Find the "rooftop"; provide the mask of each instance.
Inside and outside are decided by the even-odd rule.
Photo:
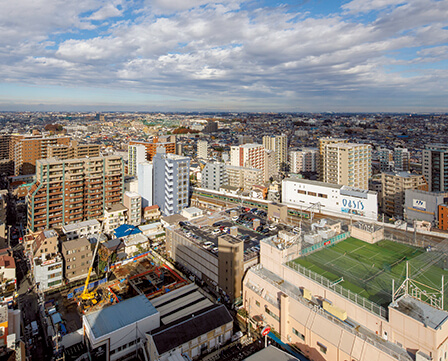
[[[62,227],[63,231],[66,232],[70,232],[78,230],[81,228],[86,227],[90,227],[88,226],[95,227],[95,226],[99,227],[100,225],[99,221],[95,219],[91,219],[93,220],[89,220],[71,224],[66,225]]]
[[[427,327],[434,329],[438,329],[445,323],[448,318],[448,312],[433,307],[428,304],[414,298],[408,295],[404,295],[393,304],[390,305],[391,308],[394,308],[401,312],[422,323]]]
[[[128,236],[138,234],[143,232],[136,226],[128,225],[129,224],[124,224],[122,225],[121,225],[114,230],[114,233],[115,237],[120,238],[126,237]]]
[[[106,210],[109,213],[122,211],[126,211],[127,209],[123,204],[119,203],[115,203],[107,207]]]
[[[270,361],[274,360],[279,361],[291,361],[300,360],[295,357],[279,349],[272,345],[267,346],[269,347],[263,349],[252,355],[244,359],[244,361]]]
[[[327,187],[336,189],[340,189],[344,186],[342,185],[334,184],[330,183],[326,183],[324,182],[311,180],[300,178],[292,177],[288,177],[290,178],[285,178],[284,181],[296,182],[297,183],[308,184],[318,186]]]
[[[152,335],[152,336],[159,355],[161,355],[189,341],[216,329],[228,323],[232,323],[233,319],[224,305],[212,305],[194,314],[190,314],[172,325],[163,326],[149,333]]]
[[[82,237],[80,238],[68,241],[63,242],[62,245],[63,249],[68,250],[78,249],[81,247],[85,247],[85,246],[89,247],[90,246],[90,242],[84,237]]]
[[[145,295],[141,295],[123,301],[84,316],[84,322],[92,331],[95,338],[99,338],[119,329],[158,313],[158,312]]]

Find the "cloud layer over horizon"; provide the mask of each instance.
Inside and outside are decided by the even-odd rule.
[[[217,2],[197,0],[80,0],[73,2],[59,0],[0,0],[2,11],[0,15],[0,62],[0,110],[17,110],[47,108],[74,110],[83,108],[145,110],[229,110],[292,111],[448,111],[448,0],[356,0],[340,2],[338,7],[331,1],[292,1],[288,2],[224,0]]]

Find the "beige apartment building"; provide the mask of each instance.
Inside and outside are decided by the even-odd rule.
[[[37,230],[59,227],[70,223],[74,223],[90,219],[96,219],[102,217],[106,206],[122,202],[124,182],[123,178],[124,168],[122,158],[117,156],[99,157],[62,160],[53,158],[37,160],[36,165],[36,179],[29,189],[27,199],[28,217],[27,226],[29,231],[33,232]]]
[[[264,177],[263,170],[260,169],[244,167],[227,165],[226,168],[227,177],[228,181],[228,185],[239,189],[248,190],[246,191],[252,190],[253,185],[262,185],[264,182]]]
[[[71,141],[70,145],[60,144],[49,145],[48,147],[47,158],[69,159],[73,159],[91,157],[96,157],[100,156],[100,145],[96,144],[81,144],[76,141]]]
[[[329,143],[324,146],[323,153],[322,174],[323,182],[335,184],[345,185],[361,189],[369,189],[369,180],[371,176],[371,146],[367,144],[360,144],[340,142],[341,143]]]
[[[77,239],[63,242],[61,247],[62,249],[62,254],[64,261],[65,278],[70,282],[87,277],[88,272],[92,259],[92,251],[90,242],[84,237]]]
[[[383,214],[384,213],[390,216],[396,216],[403,217],[403,208],[405,201],[405,190],[410,189],[428,191],[428,184],[423,175],[419,175],[408,172],[383,172],[381,175],[382,192],[381,193],[382,200],[381,201]]]
[[[250,322],[259,327],[269,326],[279,333],[282,342],[293,345],[301,350],[310,360],[347,361],[398,361],[427,361],[432,360],[443,361],[447,359],[448,345],[448,312],[438,309],[407,294],[400,296],[385,309],[380,310],[378,306],[368,300],[360,301],[343,292],[337,292],[333,284],[325,285],[296,270],[289,262],[299,256],[300,248],[277,243],[275,239],[269,238],[261,242],[260,264],[248,270],[243,281],[243,296],[244,308],[248,311]]]
[[[265,149],[274,151],[275,157],[275,162],[276,172],[282,170],[286,165],[288,160],[287,147],[287,136],[284,134],[280,135],[274,136],[263,136],[262,142]]]
[[[330,138],[326,137],[328,138],[320,138],[319,141],[319,145],[318,149],[319,153],[319,158],[317,168],[318,168],[319,178],[320,181],[323,181],[324,177],[324,164],[326,152],[326,146],[330,144],[341,143],[348,143],[348,139],[334,138]]]
[[[127,208],[127,223],[131,225],[137,226],[141,224],[142,218],[142,200],[139,194],[135,192],[130,192],[128,191],[124,193],[123,201],[123,205]]]

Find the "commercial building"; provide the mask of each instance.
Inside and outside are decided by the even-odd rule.
[[[64,267],[65,277],[69,283],[70,282],[87,277],[87,276],[92,259],[92,254],[91,243],[84,237],[78,239],[62,242],[61,248],[61,252],[63,256],[64,260]]]
[[[223,185],[228,184],[228,176],[226,170],[226,164],[219,162],[207,162],[202,170],[201,175],[201,187],[206,189],[217,190]]]
[[[210,133],[217,132],[218,130],[218,123],[214,121],[209,120],[205,126],[204,127],[202,131],[205,133]]]
[[[197,158],[206,159],[208,159],[208,143],[207,141],[199,140],[197,143]]]
[[[146,149],[145,145],[141,144],[129,144],[128,147],[128,174],[131,175],[136,176],[138,172],[138,164],[141,163],[146,162]]]
[[[145,208],[154,204],[153,197],[153,181],[154,183],[153,174],[153,163],[150,162],[138,163],[138,192],[142,198],[142,207]]]
[[[405,291],[393,297],[393,301],[383,308],[369,300],[365,299],[334,282],[328,280],[304,267],[299,267],[295,261],[298,256],[294,250],[295,244],[277,243],[269,239],[261,240],[260,265],[250,268],[243,281],[243,296],[244,306],[253,325],[260,327],[269,326],[278,333],[281,342],[297,347],[309,360],[357,360],[362,361],[379,360],[383,361],[444,360],[444,356],[448,349],[448,331],[445,326],[448,319],[448,313],[420,300],[418,296],[412,297]],[[329,272],[335,272],[331,265],[328,261]],[[352,250],[351,257],[357,257],[356,250]]]
[[[106,206],[116,203],[122,202],[123,192],[123,184],[124,166],[121,156],[108,156],[106,157],[99,157],[63,160],[53,159],[41,159],[36,162],[36,174],[34,183],[30,187],[27,199],[28,212],[27,219],[27,226],[29,231],[33,232],[40,229],[60,227],[66,224],[79,222],[90,219],[96,219],[102,217]]]
[[[153,137],[152,142],[136,141],[130,141],[128,146],[137,145],[141,145],[145,146],[146,150],[146,161],[152,161],[154,156],[157,152],[157,147],[161,147],[165,148],[165,153],[169,153],[174,154],[176,153],[176,136],[167,136],[165,137]],[[138,165],[138,159],[136,159],[137,163]]]
[[[123,199],[123,204],[127,209],[127,223],[135,226],[140,225],[142,217],[142,197],[137,193],[129,192],[125,192]]]
[[[383,172],[381,175],[382,190],[381,194],[382,198],[381,202],[382,206],[382,211],[389,216],[394,216],[403,217],[403,207],[405,203],[405,190],[410,189],[428,191],[428,186],[426,180],[422,175],[413,174],[409,172]]]
[[[413,189],[405,189],[404,215],[404,219],[409,222],[418,221],[425,221],[431,223],[431,225],[437,227],[439,224],[439,205],[441,205],[448,201],[448,192],[430,192]]]
[[[262,142],[265,149],[274,151],[275,157],[276,171],[282,171],[286,168],[288,159],[287,146],[288,148],[287,140],[287,136],[284,134],[280,135],[272,136],[263,136]]]
[[[443,144],[431,144],[426,146],[426,148],[422,154],[422,172],[428,184],[428,190],[434,192],[448,192],[448,146]]]
[[[200,238],[199,233],[197,238],[193,237],[181,228],[177,226],[166,226],[166,251],[174,261],[186,268],[199,279],[213,287],[217,286],[226,293],[231,300],[239,298],[241,294],[241,282],[242,276],[248,268],[258,263],[258,256],[256,252],[249,252],[245,253],[245,248],[249,248],[244,242],[236,237],[236,228],[233,236],[230,234],[225,234],[217,238],[211,237],[207,240]],[[189,227],[190,232],[194,233],[196,228],[194,225]],[[209,243],[205,245],[205,242],[211,242],[213,246]]]
[[[120,302],[110,306],[83,316],[83,326],[85,342],[94,360],[104,360],[115,361],[133,353],[135,354],[138,349],[143,348],[146,341],[146,333],[159,327],[160,325],[160,314],[146,297],[145,295],[140,295]]]
[[[232,166],[227,165],[226,168],[227,177],[229,186],[248,191],[252,190],[253,186],[258,185],[262,185],[264,182],[264,177],[263,170],[259,169],[246,167]]]
[[[324,146],[322,169],[323,169],[323,176],[322,181],[329,183],[345,185],[362,189],[368,189],[369,183],[369,179],[371,176],[371,146],[367,144],[343,143],[330,143]]]
[[[153,159],[154,175],[154,204],[158,204],[163,215],[170,215],[178,213],[184,208],[188,207],[189,191],[189,178],[190,158],[166,153],[164,148],[159,148]]]
[[[309,148],[305,148],[297,151],[291,151],[289,154],[290,168],[290,172],[296,174],[304,172],[317,172],[318,168],[319,154],[317,149]]]
[[[377,193],[370,191],[346,186],[296,178],[288,178],[283,180],[282,185],[282,203],[291,206],[304,210],[309,209],[319,210],[323,213],[346,213],[364,217],[369,219],[376,220],[378,212],[377,199]]]
[[[160,209],[158,205],[154,205],[150,206],[143,208],[143,217],[145,221],[150,221],[159,220],[161,215]]]

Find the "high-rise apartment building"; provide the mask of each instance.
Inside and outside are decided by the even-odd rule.
[[[48,150],[49,146],[60,145],[64,145],[68,147],[70,144],[70,138],[67,136],[59,136],[43,137],[39,135],[19,135],[13,135],[11,139],[10,148],[10,153],[14,162],[14,175],[25,174],[31,174],[35,173],[36,165],[36,161],[39,159],[44,159],[48,158]]]
[[[382,211],[389,216],[396,216],[403,217],[403,206],[405,203],[405,190],[410,189],[428,191],[428,185],[423,175],[419,175],[408,172],[383,172],[381,175],[382,190],[381,194],[382,200]]]
[[[339,143],[347,143],[348,141],[347,139],[331,138],[326,137],[328,138],[320,138],[319,141],[319,161],[318,166],[319,180],[323,182],[324,176],[324,162],[326,151],[326,146],[330,144]]]
[[[158,147],[164,147],[166,153],[170,153],[175,154],[176,152],[176,136],[170,136],[168,137],[154,137],[151,142],[139,141],[130,141],[128,145],[144,145],[146,149],[146,160],[151,162],[156,152]]]
[[[330,143],[325,146],[323,152],[323,162],[322,166],[323,174],[323,181],[328,183],[344,185],[362,189],[369,189],[369,179],[371,176],[371,146],[367,144],[344,143]]]
[[[263,147],[268,150],[273,150],[275,153],[275,159],[277,172],[285,169],[287,164],[287,136],[283,134],[282,135],[272,136],[263,136]]]
[[[448,192],[448,145],[440,144],[431,144],[426,146],[426,150],[423,150],[422,161],[422,172],[425,178],[428,183],[429,191],[436,192]]]
[[[160,147],[153,158],[154,180],[153,186],[154,192],[154,203],[160,207],[162,214],[167,215],[177,214],[184,208],[188,207],[189,195],[189,178],[190,158],[173,154],[169,154],[165,152],[165,148]]]
[[[318,162],[319,158],[317,149],[308,148],[304,148],[304,149],[296,151],[292,151],[289,153],[290,165],[290,173],[313,172],[317,172],[318,168]]]
[[[269,179],[268,174],[270,172],[265,172],[266,166],[266,149],[262,145],[258,144],[243,144],[245,145],[233,146],[231,147],[230,156],[230,162],[232,166],[251,168],[254,168],[262,170],[264,175],[264,181],[267,181]]]
[[[208,159],[208,145],[207,141],[203,141],[201,140],[197,142],[197,158]]]
[[[138,188],[138,193],[142,198],[142,208],[148,207],[153,205],[153,181],[154,183],[153,176],[153,162],[144,162],[138,164],[137,170]]]
[[[378,156],[380,164],[380,168],[382,172],[393,171],[393,172],[410,171],[410,155],[409,151],[405,148],[395,148],[393,151],[388,149],[378,149]]]
[[[201,187],[207,189],[218,191],[222,185],[228,184],[228,178],[226,170],[226,166],[224,163],[216,162],[209,162],[205,164],[205,165],[201,173]]]
[[[128,147],[128,174],[131,175],[136,176],[138,171],[138,164],[144,162],[146,162],[146,149],[145,145],[141,144],[129,144]]]
[[[37,230],[58,227],[71,223],[102,217],[106,206],[117,203],[122,202],[124,182],[124,164],[121,157],[117,156],[99,157],[62,160],[53,158],[37,160],[35,180],[29,190],[27,199],[28,213],[27,227],[29,231],[33,232]]]

